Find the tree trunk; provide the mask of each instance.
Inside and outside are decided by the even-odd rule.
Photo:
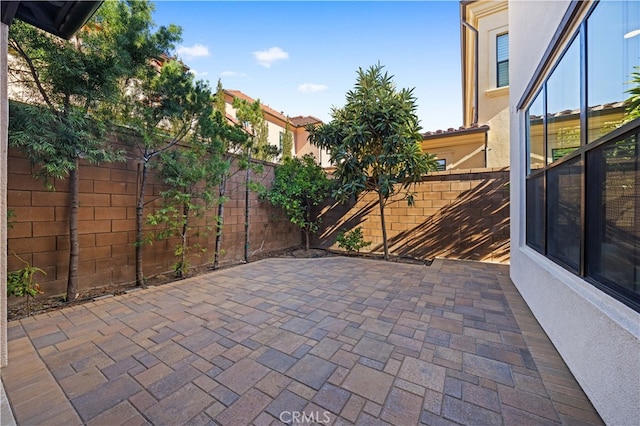
[[[70,195],[69,224],[69,232],[70,250],[68,276],[67,289],[67,301],[71,301],[76,299],[78,294],[78,274],[79,252],[78,223],[79,193],[79,162],[76,157],[74,166],[69,173],[69,191]]]
[[[385,200],[382,193],[378,192],[381,221],[382,233],[384,253],[384,259],[389,261],[389,255],[386,229],[384,213],[384,208]]]
[[[249,244],[250,238],[249,231],[250,209],[250,191],[249,187],[250,181],[250,173],[251,155],[249,154],[248,162],[247,166],[245,184],[245,234],[244,257],[245,263],[249,263]]]
[[[226,185],[228,179],[224,178],[221,183],[219,187],[219,191],[218,212],[216,223],[216,233],[215,248],[213,268],[214,270],[219,268],[219,264],[223,232],[224,220],[224,204],[223,200],[226,192]]]
[[[310,220],[311,210],[309,201],[307,200],[305,204],[306,222],[305,234],[306,238],[306,252],[309,257],[310,241],[309,243],[310,235]]]
[[[186,260],[187,238],[189,208],[188,204],[183,204],[183,226],[181,232],[181,255],[179,271],[179,277],[182,278],[185,276],[186,270]]]
[[[144,159],[142,163],[141,179],[136,209],[136,235],[135,252],[136,274],[136,286],[140,287],[144,287],[143,260],[143,228],[144,224],[143,220],[144,208],[144,201],[145,195],[147,174],[148,170],[147,163]]]
[[[310,231],[307,229],[305,229],[306,245],[306,251],[308,256],[309,256],[310,244],[309,242],[310,238]]]

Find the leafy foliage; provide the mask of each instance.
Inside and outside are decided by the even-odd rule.
[[[285,130],[282,136],[282,156],[281,158],[283,162],[287,159],[292,158],[293,142],[293,134],[290,129],[290,125],[288,121],[285,126]]]
[[[361,248],[367,247],[372,244],[371,241],[365,241],[363,236],[361,226],[347,232],[343,230],[339,232],[336,238],[336,242],[340,248],[342,248],[350,252],[354,251],[359,252]]]
[[[85,116],[79,110],[71,110],[67,116],[57,114],[49,109],[38,106],[10,101],[10,108],[9,141],[12,146],[20,148],[33,165],[39,165],[35,175],[42,178],[47,188],[53,190],[54,179],[65,179],[71,171],[76,170],[76,162],[80,157],[96,164],[101,162],[119,160],[123,158],[123,154],[104,145],[104,125]]]
[[[37,267],[32,266],[30,263],[24,260],[14,253],[14,254],[19,260],[25,264],[25,267],[19,270],[7,272],[7,295],[12,295],[18,297],[22,297],[26,296],[27,300],[27,312],[30,316],[30,298],[42,294],[39,283],[34,281],[34,276],[37,272],[46,275],[45,271]]]
[[[245,148],[250,149],[250,157],[258,159],[268,161],[272,160],[279,155],[279,151],[277,147],[269,144],[268,139],[268,124],[265,119],[260,100],[256,100],[252,103],[240,98],[233,99],[233,105],[236,110],[236,116],[242,127],[250,134],[251,143]]]
[[[203,216],[206,206],[210,205],[214,197],[214,190],[220,171],[221,164],[216,159],[206,155],[202,147],[192,146],[185,149],[175,149],[162,154],[162,168],[160,173],[164,181],[170,188],[161,194],[164,201],[164,206],[148,217],[147,221],[151,226],[164,225],[164,229],[156,232],[156,238],[163,239],[178,237],[178,242],[174,251],[177,261],[174,269],[178,277],[184,277],[188,271],[189,265],[187,255],[194,250],[201,253],[206,252],[206,248],[198,245],[191,246],[188,239],[192,228],[191,224],[194,218],[199,218]]]
[[[139,286],[144,286],[142,255],[144,236],[143,232],[145,207],[148,202],[145,198],[149,167],[163,155],[173,149],[177,144],[189,142],[199,132],[210,127],[210,120],[212,113],[212,96],[208,85],[201,81],[195,81],[193,74],[186,71],[184,67],[179,61],[171,59],[163,63],[160,69],[150,64],[141,67],[123,94],[122,102],[124,106],[117,118],[120,123],[132,130],[137,137],[134,140],[137,158],[141,163],[136,214],[136,281]]]
[[[411,185],[419,181],[424,174],[436,168],[435,156],[422,152],[419,143],[422,139],[416,113],[416,100],[411,89],[397,90],[391,75],[383,71],[383,66],[379,64],[365,70],[359,69],[355,88],[347,93],[345,106],[341,109],[333,109],[331,122],[317,126],[306,126],[313,144],[328,151],[332,163],[336,168],[334,176],[339,183],[332,196],[344,201],[365,191],[372,191],[378,194],[381,216],[385,259],[388,259],[388,249],[384,219],[384,207],[387,199],[403,190],[409,205],[413,205],[413,195],[410,189]]]
[[[639,117],[640,117],[640,67],[638,66],[634,67],[635,71],[631,73],[631,80],[629,83],[634,85],[630,89],[625,91],[631,95],[627,100],[628,104],[627,109],[627,115],[626,119],[630,121]]]
[[[245,180],[244,184],[245,196],[245,220],[244,224],[245,230],[244,261],[248,262],[250,257],[249,253],[250,239],[249,231],[250,217],[250,191],[263,192],[263,186],[251,180],[251,171],[261,174],[263,169],[261,164],[252,162],[252,158],[258,157],[262,159],[273,158],[278,155],[277,148],[271,146],[267,141],[267,135],[268,129],[264,117],[261,105],[259,99],[251,103],[243,99],[235,98],[233,101],[233,105],[236,110],[236,117],[240,123],[240,127],[247,133],[248,137],[246,141],[241,147],[241,156],[238,163],[240,169],[245,171]]]
[[[308,154],[301,158],[286,158],[283,165],[276,167],[274,180],[272,188],[267,193],[267,199],[274,205],[283,209],[289,220],[305,232],[307,251],[309,248],[309,234],[317,231],[321,218],[312,216],[312,208],[320,204],[329,194],[330,182],[322,168],[317,164],[313,155]]]
[[[155,54],[159,55],[170,46],[177,28],[163,28],[154,34],[150,31],[152,6],[147,0],[135,1],[115,1],[105,2],[90,21],[70,40],[62,40],[23,22],[15,22],[9,30],[9,48],[17,59],[9,70],[13,81],[19,82],[21,90],[17,94],[27,105],[13,102],[11,106],[10,133],[9,140],[12,145],[20,148],[33,163],[40,166],[37,173],[49,188],[53,188],[52,179],[69,178],[69,239],[70,245],[67,290],[67,300],[72,300],[77,296],[78,278],[79,244],[77,220],[79,200],[79,170],[80,158],[93,163],[123,159],[123,155],[105,143],[103,119],[119,109],[123,104],[118,102],[120,93],[125,92],[135,72]]]

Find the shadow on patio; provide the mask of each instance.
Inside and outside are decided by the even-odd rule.
[[[339,257],[315,259],[269,259],[9,323],[9,365],[2,369],[2,379],[18,424],[216,424],[232,425],[295,423],[299,421],[340,424],[546,424],[603,423],[513,286],[504,265],[437,259],[430,267]]]

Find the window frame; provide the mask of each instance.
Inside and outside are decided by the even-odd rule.
[[[496,62],[495,60],[496,68],[496,72],[495,76],[496,78],[496,88],[509,87],[509,31],[496,34],[495,38],[495,42]],[[500,41],[502,37],[506,37],[507,49],[507,55],[506,59],[500,60],[499,52],[500,50]],[[506,84],[501,84],[500,75],[500,65],[505,64],[505,62],[507,67],[506,80]]]
[[[541,63],[525,91],[518,105],[520,116],[524,121],[525,166],[522,173],[525,180],[524,245],[578,276],[601,291],[640,313],[640,295],[626,289],[603,276],[591,272],[598,258],[593,256],[595,242],[588,239],[595,216],[594,200],[602,196],[595,191],[601,191],[601,187],[594,188],[591,184],[597,171],[589,165],[590,153],[596,154],[596,150],[607,144],[635,136],[636,143],[640,145],[640,117],[633,120],[589,143],[588,138],[588,90],[587,77],[588,63],[587,22],[600,2],[596,2],[587,9],[580,23],[569,30],[559,28]],[[554,72],[574,42],[579,43],[580,55],[579,67],[580,91],[580,112],[578,121],[580,128],[580,144],[577,149],[551,163],[547,163],[548,139],[548,104],[547,85]],[[549,199],[548,172],[561,172],[561,167],[568,167],[567,163],[577,161],[582,164],[580,175],[580,233],[578,269],[549,254],[549,204],[554,201]],[[542,95],[542,141],[545,160],[542,168],[531,170],[531,129],[530,109],[538,99]],[[543,217],[530,216],[529,202],[530,188],[534,188],[534,179],[542,179],[543,203]],[[563,26],[580,12],[579,2],[574,2],[563,19]],[[536,247],[538,241],[535,237],[541,234],[542,248]],[[529,229],[530,224],[539,226],[543,229]],[[636,156],[640,148],[636,145]],[[548,72],[541,72],[545,67]]]

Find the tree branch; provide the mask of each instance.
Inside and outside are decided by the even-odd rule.
[[[51,110],[57,113],[56,109],[48,96],[39,78],[38,72],[34,65],[32,60],[20,45],[15,39],[11,39],[11,44],[13,48],[20,53],[20,54],[26,62],[30,70],[31,74],[40,94],[45,102]]]

